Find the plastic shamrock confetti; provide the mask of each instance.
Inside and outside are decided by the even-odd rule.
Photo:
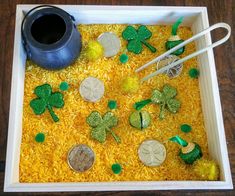
[[[123,32],[122,33],[123,40],[124,39],[128,41],[127,50],[136,54],[137,54],[141,53],[143,48],[142,49],[142,44],[143,44],[148,48],[149,48],[152,53],[156,52],[156,48],[149,44],[149,43],[145,41],[150,38],[152,35],[151,31],[148,30],[146,26],[142,25],[136,30],[133,26],[127,26]]]
[[[118,121],[117,117],[111,112],[108,112],[103,115],[103,118],[98,111],[93,111],[87,118],[86,120],[88,124],[92,127],[91,133],[91,137],[94,139],[98,140],[100,143],[104,143],[106,139],[106,135],[108,132],[112,134],[112,135],[118,144],[122,141],[121,140],[111,129],[113,127],[117,125]]]
[[[202,157],[202,153],[201,148],[197,143],[193,142],[194,143],[190,142],[189,143],[184,140],[178,136],[175,136],[169,139],[169,140],[177,143],[181,145],[182,147],[182,148],[179,153],[180,158],[185,162],[185,163],[190,164],[194,163],[196,160],[201,158]]]
[[[165,109],[172,113],[177,113],[179,109],[181,104],[180,101],[174,98],[177,94],[177,93],[176,89],[167,84],[166,85],[165,84],[161,93],[159,90],[153,90],[151,99],[147,99],[136,103],[135,102],[134,107],[137,110],[141,110],[145,105],[152,103],[161,105],[160,106],[160,112],[159,117],[160,119],[164,119],[164,113]]]
[[[59,92],[56,92],[52,93],[52,89],[50,85],[48,84],[44,84],[40,86],[38,86],[34,89],[34,93],[39,97],[34,99],[30,102],[30,106],[33,110],[36,115],[40,115],[45,112],[46,108],[48,109],[50,114],[54,121],[55,122],[59,121],[59,119],[57,115],[54,112],[52,108],[54,107],[57,108],[62,108],[64,105],[63,94]]]
[[[172,29],[171,36],[168,40],[165,45],[166,49],[169,50],[174,47],[178,45],[184,41],[184,40],[181,39],[177,34],[177,30],[179,26],[182,22],[183,21],[183,17],[180,18],[173,24]],[[183,53],[185,49],[185,47],[183,47],[179,49],[172,53],[173,54],[178,56],[179,55]]]

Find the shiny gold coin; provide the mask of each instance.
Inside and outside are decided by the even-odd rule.
[[[70,150],[67,157],[68,165],[69,163],[70,168],[77,172],[84,172],[91,168],[95,160],[95,155],[92,149],[88,146],[84,144],[78,144],[80,145],[73,146]]]
[[[119,38],[115,33],[111,32],[105,32],[101,34],[97,39],[98,42],[103,46],[104,50],[104,56],[107,57],[111,57],[116,55],[119,51],[121,47],[121,42]]]
[[[157,140],[149,139],[151,140],[146,140],[142,142],[140,146],[139,145],[138,154],[139,158],[144,165],[149,166],[157,166],[161,165],[164,161],[166,157],[166,150],[164,145],[158,141]]]
[[[82,81],[80,86],[79,88],[79,92],[82,98],[87,101],[92,102],[96,102],[100,100],[104,94],[105,89],[104,84],[102,81],[94,77],[88,77]]]
[[[161,68],[177,61],[181,59],[178,56],[174,55],[169,55],[165,57],[164,58],[157,62],[157,70]],[[175,66],[165,71],[164,73],[167,74],[169,78],[173,78],[179,76],[181,73],[183,69],[183,63],[180,64]]]

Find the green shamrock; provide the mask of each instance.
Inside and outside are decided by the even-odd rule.
[[[176,99],[173,98],[177,95],[177,93],[176,89],[167,84],[163,86],[163,91],[161,92],[158,90],[153,90],[152,95],[150,99],[142,100],[144,101],[137,102],[134,104],[134,108],[137,110],[141,110],[146,105],[151,103],[160,104],[160,112],[159,117],[160,119],[164,119],[164,112],[166,107],[171,113],[175,113],[179,110],[181,103]]]
[[[64,105],[63,94],[59,93],[61,92],[56,92],[52,93],[52,89],[50,85],[48,84],[44,84],[40,86],[38,86],[34,89],[34,93],[39,97],[34,99],[30,102],[30,106],[33,110],[36,115],[40,115],[45,112],[46,108],[49,110],[50,114],[55,122],[59,121],[59,119],[57,115],[54,112],[52,108],[53,107],[58,108],[62,108]]]
[[[151,101],[156,104],[160,104],[160,111],[159,118],[162,119],[164,118],[164,111],[166,107],[171,113],[175,113],[179,110],[181,103],[176,99],[173,98],[177,95],[177,92],[175,88],[171,87],[171,86],[166,84],[163,88],[162,94],[160,91],[156,90],[154,90],[152,94]]]
[[[148,48],[152,51],[150,52],[156,52],[156,48],[155,48],[147,42],[146,43],[146,39],[149,39],[152,35],[152,33],[148,30],[146,26],[142,25],[140,26],[139,27],[137,31],[133,26],[127,26],[125,30],[123,31],[122,36],[124,39],[128,41],[127,49],[132,52],[136,54],[138,54],[142,52],[142,44],[143,44]]]
[[[118,121],[117,117],[111,112],[109,112],[105,113],[103,117],[101,116],[99,112],[95,111],[94,111],[87,117],[86,121],[92,128],[91,132],[91,136],[92,138],[97,140],[101,143],[105,142],[107,132],[110,132],[118,144],[119,143],[122,142],[121,141],[119,137],[109,128],[111,128],[117,125]]]

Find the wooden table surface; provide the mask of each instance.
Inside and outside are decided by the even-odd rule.
[[[225,44],[214,49],[215,59],[221,99],[222,105],[224,122],[231,168],[234,182],[235,180],[235,130],[233,129],[235,126],[235,38],[234,34],[235,26],[235,0],[135,0],[131,1],[125,0],[114,0],[110,1],[106,0],[56,0],[52,1],[48,0],[0,0],[0,81],[0,195],[15,195],[17,194],[6,193],[2,193],[4,181],[4,170],[8,129],[9,107],[10,99],[11,79],[14,31],[15,20],[16,4],[82,4],[119,5],[124,5],[179,6],[207,6],[210,24],[211,25],[218,22],[225,22],[231,25],[232,29],[232,36]],[[83,195],[109,195],[113,194],[122,195],[134,195],[138,194],[151,195],[155,194],[160,195],[168,195],[172,194],[181,195],[199,194],[212,195],[235,195],[235,191],[233,190],[223,191],[219,190],[217,191],[155,191],[105,192],[92,192],[80,193]],[[80,195],[77,193],[43,193],[43,195]],[[212,36],[214,40],[215,40],[220,38],[220,32],[214,32]],[[16,195],[42,195],[37,193],[30,194],[23,193],[19,193]]]

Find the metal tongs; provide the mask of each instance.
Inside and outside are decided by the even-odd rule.
[[[220,45],[221,44],[228,40],[231,34],[231,28],[228,24],[224,23],[218,23],[213,25],[199,33],[186,40],[180,44],[171,49],[154,59],[142,66],[135,70],[136,73],[146,68],[152,64],[156,63],[165,57],[169,55],[175,51],[193,41],[215,29],[219,28],[223,28],[227,29],[228,32],[227,35],[218,41],[212,44],[193,53],[168,65],[164,67],[163,67],[156,71],[148,75],[141,79],[142,82],[147,80],[159,74],[163,73],[168,70],[188,60],[189,59],[194,57],[208,50]]]

